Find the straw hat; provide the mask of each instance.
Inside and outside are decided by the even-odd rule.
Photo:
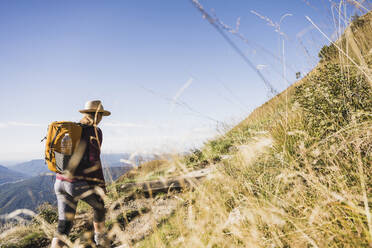
[[[104,109],[100,100],[95,100],[91,101],[87,101],[85,104],[85,109],[81,110],[78,111],[81,113],[96,113],[96,112],[104,114],[102,115],[105,116],[109,116],[111,114],[110,111],[104,110]]]

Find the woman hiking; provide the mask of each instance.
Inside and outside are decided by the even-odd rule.
[[[98,247],[107,247],[107,241],[104,235],[105,229],[104,221],[105,219],[105,208],[103,198],[106,191],[102,167],[100,159],[100,148],[102,144],[102,132],[97,126],[101,121],[103,116],[109,116],[111,113],[103,108],[101,101],[95,100],[86,102],[85,109],[78,111],[84,115],[80,122],[83,126],[80,143],[84,144],[84,149],[82,153],[80,161],[68,175],[57,173],[54,188],[57,197],[58,213],[58,225],[57,234],[52,241],[51,248],[63,247],[65,244],[59,237],[69,234],[73,225],[73,221],[75,216],[77,204],[79,200],[83,200],[93,208],[94,214],[93,220],[94,232],[94,241]]]

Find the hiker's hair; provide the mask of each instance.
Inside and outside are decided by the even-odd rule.
[[[92,113],[85,113],[83,117],[80,121],[80,123],[87,125],[94,125],[94,124],[98,125],[102,118],[102,113],[97,113],[97,123],[95,123],[95,119],[96,113],[94,112]]]

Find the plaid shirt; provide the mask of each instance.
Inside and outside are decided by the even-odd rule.
[[[102,166],[100,158],[100,147],[103,141],[102,132],[97,126],[96,131],[93,126],[84,126],[81,137],[81,142],[85,141],[87,145],[82,159],[79,164],[76,168],[73,174],[73,179],[66,178],[63,175],[57,174],[57,178],[63,180],[72,182],[82,180],[86,181],[91,185],[96,185],[100,186],[105,189],[105,183]]]

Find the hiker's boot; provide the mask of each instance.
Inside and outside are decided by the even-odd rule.
[[[110,247],[109,241],[108,240],[105,234],[106,233],[101,233],[95,232],[94,237],[95,245],[96,243],[97,247],[103,248],[107,248]]]
[[[54,237],[52,240],[51,244],[51,248],[61,248],[65,247],[65,243],[58,239],[59,238]]]

